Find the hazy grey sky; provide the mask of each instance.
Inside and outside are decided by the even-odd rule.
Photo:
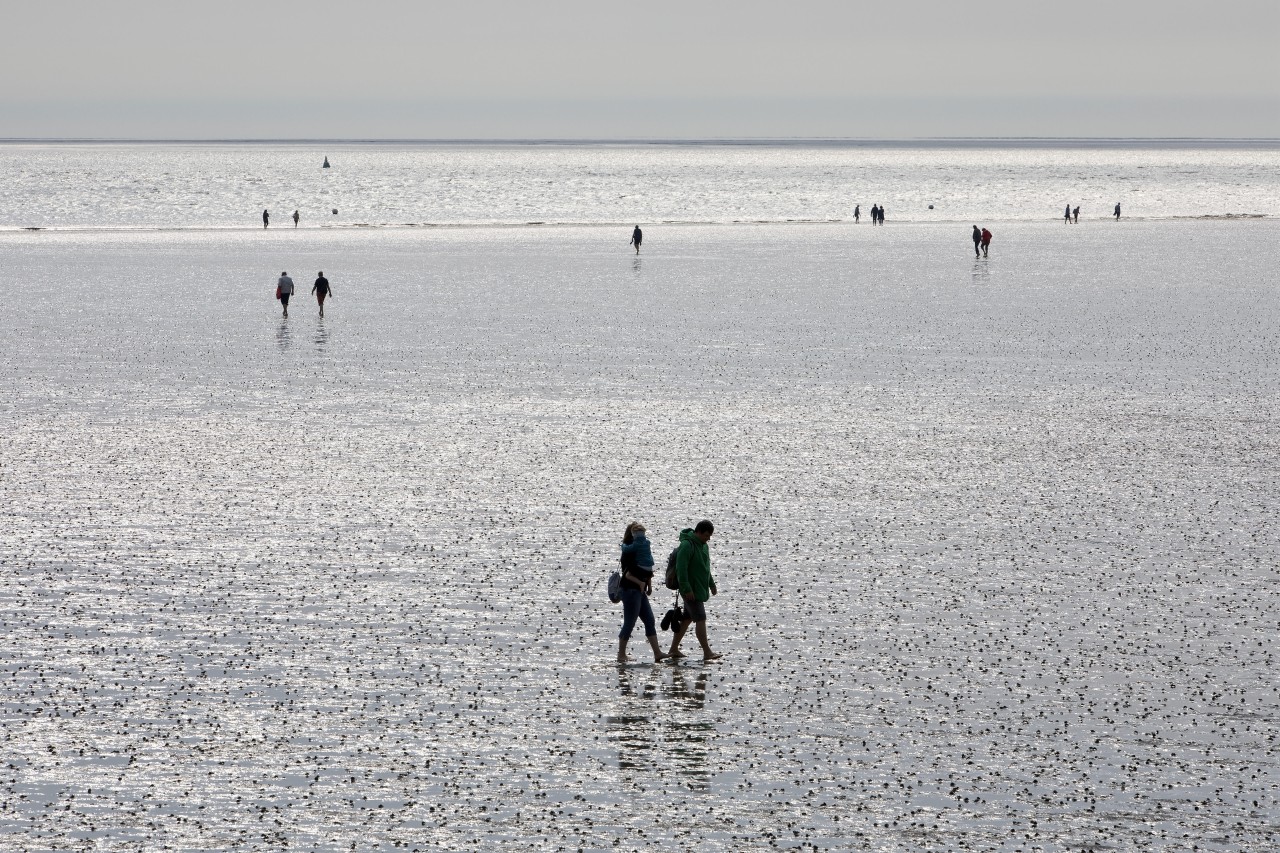
[[[434,2],[306,0],[201,3],[147,0],[8,2],[0,42],[0,136],[150,137],[544,137],[1088,135],[1280,136],[1280,0],[1067,0],[1051,3],[1032,0],[794,0],[766,3],[755,0],[634,0],[625,4],[582,0]]]

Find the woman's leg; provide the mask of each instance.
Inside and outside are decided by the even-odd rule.
[[[659,647],[653,611],[647,595],[643,595],[640,607],[640,617],[645,627],[646,639],[650,646],[654,656],[654,661],[658,662],[669,656]]]
[[[624,617],[619,636],[618,662],[626,662],[628,659],[626,655],[626,647],[628,640],[632,633],[636,621],[641,611],[641,602],[645,597],[641,590],[625,587],[620,591]],[[652,616],[650,611],[650,621]]]

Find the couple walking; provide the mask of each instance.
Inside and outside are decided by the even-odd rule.
[[[288,318],[288,305],[295,288],[293,280],[286,272],[282,272],[277,284],[276,297],[282,304],[284,317]],[[327,297],[333,294],[328,278],[320,271],[311,291],[316,296],[319,307],[319,316],[324,317],[324,303]]]
[[[983,256],[987,257],[992,237],[992,233],[986,228],[978,229],[980,228],[974,224],[972,235],[975,253],[975,257]]]
[[[620,593],[624,611],[623,625],[619,635],[618,663],[628,662],[626,648],[638,617],[643,622],[646,638],[653,652],[655,662],[685,657],[679,647],[690,624],[695,625],[695,634],[702,648],[704,661],[716,660],[722,656],[712,651],[707,637],[705,602],[718,591],[711,573],[708,544],[715,527],[710,520],[702,520],[695,527],[682,530],[674,557],[675,576],[684,605],[673,627],[674,633],[669,652],[663,652],[659,646],[653,612],[648,597],[652,590],[654,561],[644,525],[637,522],[630,523],[624,533],[622,544],[622,579]]]

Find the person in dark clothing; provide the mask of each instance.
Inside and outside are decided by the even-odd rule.
[[[1071,224],[1071,206],[1068,204],[1065,209],[1064,218],[1064,224]]]
[[[631,240],[629,245],[634,245],[637,255],[639,254],[643,236],[641,228],[637,225],[634,228]]]
[[[1072,218],[1073,224],[1078,224],[1078,221],[1080,209],[1079,206],[1073,208],[1072,214]]]
[[[269,222],[269,211],[265,208],[262,215],[263,226],[265,230],[268,226]]]
[[[853,215],[855,220],[855,224],[859,223],[860,217],[860,205],[855,205],[855,209]]]
[[[714,526],[710,520],[702,520],[694,528],[681,531],[676,560],[676,571],[680,592],[685,601],[685,618],[675,630],[669,654],[674,658],[685,657],[679,650],[679,646],[690,624],[694,624],[696,636],[703,650],[704,662],[718,659],[723,656],[712,651],[707,636],[705,602],[718,593],[716,584],[711,572],[707,544],[714,531]]]
[[[1116,203],[1114,210],[1114,218],[1118,221],[1121,216],[1121,207],[1120,203]]]
[[[625,529],[621,550],[622,577],[621,590],[624,618],[620,633],[617,659],[620,664],[628,662],[626,648],[637,618],[643,622],[647,641],[654,655],[654,663],[658,662],[670,656],[659,647],[653,612],[648,597],[651,590],[654,567],[654,561],[644,525],[638,522],[634,522]]]
[[[300,218],[299,210],[295,210],[292,216],[293,221],[296,229],[297,229]]]
[[[982,232],[975,223],[973,227],[972,236],[975,252],[975,257],[980,256],[980,246],[982,238]]]
[[[323,271],[320,271],[313,285],[312,292],[316,296],[319,308],[319,316],[324,317],[324,303],[326,299],[332,292],[328,279],[324,277]]]

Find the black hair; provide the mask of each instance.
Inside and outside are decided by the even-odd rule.
[[[705,533],[710,534],[714,532],[714,524],[709,520],[704,519],[697,524],[695,528],[695,533]]]
[[[632,524],[628,524],[624,532],[624,535],[622,540],[623,544],[631,544],[634,540],[632,529]]]

